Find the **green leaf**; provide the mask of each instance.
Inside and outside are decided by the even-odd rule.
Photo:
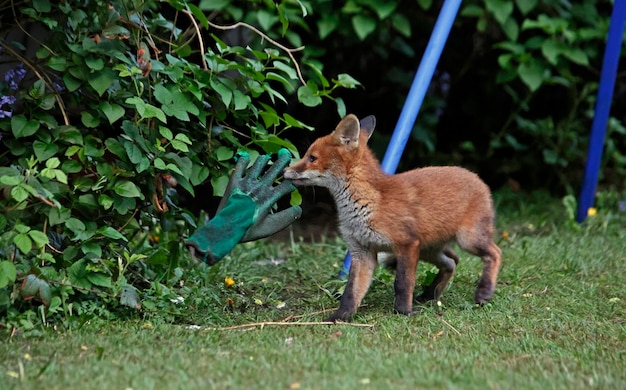
[[[544,76],[545,68],[537,61],[532,60],[523,63],[519,65],[518,71],[520,79],[524,82],[532,92],[536,91],[540,87],[544,80]]]
[[[63,81],[65,85],[65,86],[69,92],[73,92],[80,88],[81,84],[81,81],[73,77],[68,73],[63,74]]]
[[[113,228],[109,226],[105,227],[102,227],[96,231],[97,233],[109,238],[116,240],[120,240],[127,241],[126,237],[122,234]]]
[[[420,7],[424,10],[429,10],[432,5],[433,1],[434,0],[417,0],[418,3]]]
[[[125,141],[123,144],[125,150],[128,157],[133,164],[139,164],[144,156],[144,155],[140,148],[135,144],[129,141]]]
[[[134,183],[127,180],[121,180],[116,182],[112,189],[119,195],[123,197],[132,198],[138,197],[143,199],[143,196],[138,187]]]
[[[313,90],[311,86],[311,81],[306,85],[304,85],[299,88],[297,94],[299,101],[306,106],[311,107],[319,106],[322,102],[322,98],[317,95],[317,89]]]
[[[15,186],[20,184],[24,179],[21,175],[13,175],[9,176],[0,176],[0,183],[11,186]]]
[[[324,17],[317,21],[318,32],[320,40],[323,40],[331,34],[338,27],[339,23],[339,17],[334,13],[329,15],[325,15]]]
[[[81,112],[81,121],[85,127],[90,128],[96,128],[99,124],[100,122],[98,118],[94,116],[89,112],[85,111]]]
[[[40,13],[47,13],[51,11],[51,4],[49,0],[34,0],[32,3],[36,11]]]
[[[219,95],[221,99],[221,100],[226,107],[229,107],[233,97],[232,91],[227,87],[223,84],[217,81],[211,80],[211,86]]]
[[[96,286],[105,287],[112,287],[111,278],[110,276],[100,273],[91,273],[87,275],[87,277],[88,281],[92,284]]]
[[[191,113],[198,116],[199,111],[187,96],[175,87],[170,87],[170,90],[160,84],[155,87],[155,98],[162,104],[161,108],[166,115],[175,117],[183,121],[189,121],[190,119],[187,113]]]
[[[506,21],[512,14],[514,8],[514,4],[509,0],[485,0],[485,4],[487,9],[493,14],[497,22],[502,26],[504,25]]]
[[[192,173],[190,179],[191,184],[195,186],[202,184],[208,177],[210,172],[208,168],[206,166],[194,165],[193,164]]]
[[[86,64],[90,69],[98,71],[103,69],[104,67],[104,62],[102,58],[100,58],[88,57],[84,59]]]
[[[0,289],[4,288],[10,283],[15,282],[16,278],[16,270],[15,266],[12,262],[8,261],[0,261]]]
[[[216,177],[215,176],[211,179],[211,183],[213,188],[213,195],[216,196],[220,197],[224,195],[227,185],[229,181],[229,176],[227,175],[224,175]]]
[[[505,34],[509,40],[513,41],[517,41],[517,39],[519,35],[519,27],[517,23],[513,17],[509,17],[502,26],[501,26]]]
[[[208,11],[219,10],[223,9],[230,5],[230,4],[232,0],[200,0],[198,7],[202,10]]]
[[[89,272],[86,268],[86,260],[82,259],[76,262],[67,268],[67,272],[70,283],[76,286],[88,289],[92,287],[91,283],[88,279]]]
[[[340,118],[342,118],[346,116],[346,106],[344,100],[341,98],[336,98],[335,101],[337,108],[337,112]]]
[[[298,190],[294,190],[296,191],[291,192],[290,199],[290,206],[300,206],[302,203],[302,196]]]
[[[375,19],[371,17],[362,14],[358,14],[352,17],[352,25],[355,32],[358,38],[362,41],[371,33],[376,29],[377,23]]]
[[[357,86],[362,84],[348,74],[343,73],[338,75],[338,79],[335,82],[341,86],[347,88],[351,89],[356,87]]]
[[[180,133],[176,135],[174,139],[182,142],[186,144],[191,145],[192,143],[188,136],[182,133]]]
[[[377,1],[372,3],[370,7],[377,15],[380,21],[393,14],[396,9],[399,3],[395,1]]]
[[[53,143],[45,143],[41,141],[37,140],[33,142],[33,148],[36,158],[40,161],[45,161],[56,154],[59,148],[57,144]]]
[[[98,204],[102,206],[105,210],[108,210],[113,204],[113,199],[109,196],[104,194],[100,194],[98,198]]]
[[[87,80],[90,86],[97,92],[99,96],[102,96],[107,89],[112,85],[116,78],[116,74],[113,70],[109,68],[104,69],[99,71],[93,72]]]
[[[230,148],[225,146],[220,146],[216,151],[216,156],[219,162],[220,161],[226,161],[231,159],[234,155],[234,151]]]
[[[554,39],[546,39],[543,43],[541,47],[541,51],[544,57],[551,65],[556,65],[558,60],[558,56],[562,53],[563,45],[559,42]]]
[[[81,244],[81,249],[84,254],[93,254],[94,257],[101,258],[102,256],[102,249],[101,245],[97,242],[93,241],[86,241]]]
[[[49,243],[49,240],[47,235],[41,231],[35,230],[31,230],[27,233],[32,240],[37,248],[41,248],[45,246],[45,245]]]
[[[111,138],[107,138],[105,142],[105,145],[108,150],[115,155],[121,158],[125,158],[126,154],[126,151],[124,147],[117,139]]]
[[[176,139],[175,139],[171,141],[171,144],[175,149],[180,151],[186,153],[189,151],[188,147],[186,143]]]
[[[71,217],[71,210],[67,208],[50,208],[48,215],[48,220],[51,227],[64,222]]]
[[[267,31],[270,30],[273,25],[277,22],[279,18],[274,14],[271,13],[266,10],[259,10],[256,14],[257,21],[258,21],[263,30]]]
[[[187,3],[186,5],[192,13],[195,18],[200,22],[205,29],[209,28],[207,16],[206,18],[205,14],[196,5],[191,3]]]
[[[237,90],[236,89],[233,93],[234,96],[235,110],[241,110],[245,109],[250,105],[251,101],[251,100],[250,96],[246,95],[244,95],[241,91]]]
[[[144,102],[141,98],[135,96],[130,98],[126,99],[125,103],[129,104],[134,106],[137,111],[142,119],[146,119],[150,118],[155,117],[165,124],[167,121],[164,112],[160,109],[150,104]]]
[[[16,115],[11,118],[11,127],[13,134],[16,138],[26,137],[34,134],[39,129],[40,125],[38,121],[33,120],[29,120],[23,115]]]
[[[515,0],[515,2],[518,8],[523,15],[526,15],[535,8],[539,0]]]
[[[52,69],[59,72],[62,72],[66,70],[66,59],[63,57],[51,57],[47,62],[47,66]]]
[[[171,130],[163,126],[159,126],[159,132],[166,140],[171,141],[173,138],[173,134]]]
[[[564,57],[568,58],[571,61],[579,65],[585,66],[589,65],[589,60],[587,55],[582,49],[576,48],[567,47],[567,49],[562,53]]]
[[[84,223],[80,220],[76,218],[72,217],[69,217],[65,222],[65,226],[73,232],[77,234],[82,232],[85,231],[86,227]]]
[[[395,14],[392,18],[392,25],[394,29],[406,37],[411,37],[411,25],[409,19],[405,15],[401,14]]]
[[[284,73],[289,77],[289,79],[297,80],[298,78],[296,70],[293,67],[286,64],[280,61],[273,61],[272,65],[277,69],[282,71]]]
[[[10,192],[12,198],[19,203],[27,199],[29,193],[26,189],[24,183],[20,183],[19,185],[12,188]]]
[[[55,169],[59,167],[60,163],[59,159],[55,157],[47,160],[45,164],[47,169]]]
[[[153,162],[154,167],[160,170],[166,170],[166,165],[164,161],[160,158],[159,159],[158,157],[154,159]]]
[[[28,235],[24,233],[20,233],[14,236],[13,242],[17,247],[23,254],[27,254],[31,251],[32,247],[32,241]]]
[[[100,103],[99,107],[108,119],[110,124],[112,124],[124,116],[125,112],[124,108],[116,103],[112,104],[107,101]]]

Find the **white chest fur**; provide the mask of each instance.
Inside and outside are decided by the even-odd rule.
[[[329,189],[335,200],[338,215],[339,227],[342,236],[349,246],[358,245],[360,249],[387,250],[391,247],[391,243],[389,239],[372,228],[371,223],[372,211],[374,204],[379,200],[366,196],[367,192],[362,192],[355,188],[351,188],[350,182],[341,182]],[[357,248],[349,248],[353,250]]]

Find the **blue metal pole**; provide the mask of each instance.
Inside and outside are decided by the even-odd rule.
[[[394,173],[396,169],[414,125],[428,88],[455,19],[462,0],[445,0],[422,58],[396,126],[382,162],[382,169],[388,173]],[[349,252],[347,253],[339,277],[343,277],[348,273],[352,260]]]
[[[619,60],[626,17],[626,0],[616,0],[612,12],[600,79],[600,83],[588,149],[588,154],[576,219],[579,223],[585,220],[589,209],[593,204],[597,185],[604,143]]]

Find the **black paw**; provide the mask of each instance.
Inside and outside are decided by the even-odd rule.
[[[494,288],[488,287],[480,287],[476,290],[475,297],[475,303],[476,303],[482,306],[486,304],[492,297],[494,292]]]
[[[414,301],[420,303],[425,303],[431,301],[435,299],[434,294],[435,293],[429,292],[425,292],[421,294],[414,297]]]
[[[325,321],[328,322],[349,322],[351,315],[350,313],[338,310],[337,310],[328,317]]]
[[[419,310],[402,310],[394,309],[394,313],[397,314],[409,316],[412,316],[419,313]]]

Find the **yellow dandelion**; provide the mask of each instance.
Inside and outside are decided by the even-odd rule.
[[[503,231],[502,236],[503,239],[505,239],[509,238],[509,233],[507,231]]]
[[[593,207],[590,207],[588,210],[588,214],[586,214],[590,217],[592,217],[596,215],[597,211],[597,209]]]
[[[226,276],[224,282],[226,286],[227,287],[231,287],[235,285],[235,282],[233,278]]]

